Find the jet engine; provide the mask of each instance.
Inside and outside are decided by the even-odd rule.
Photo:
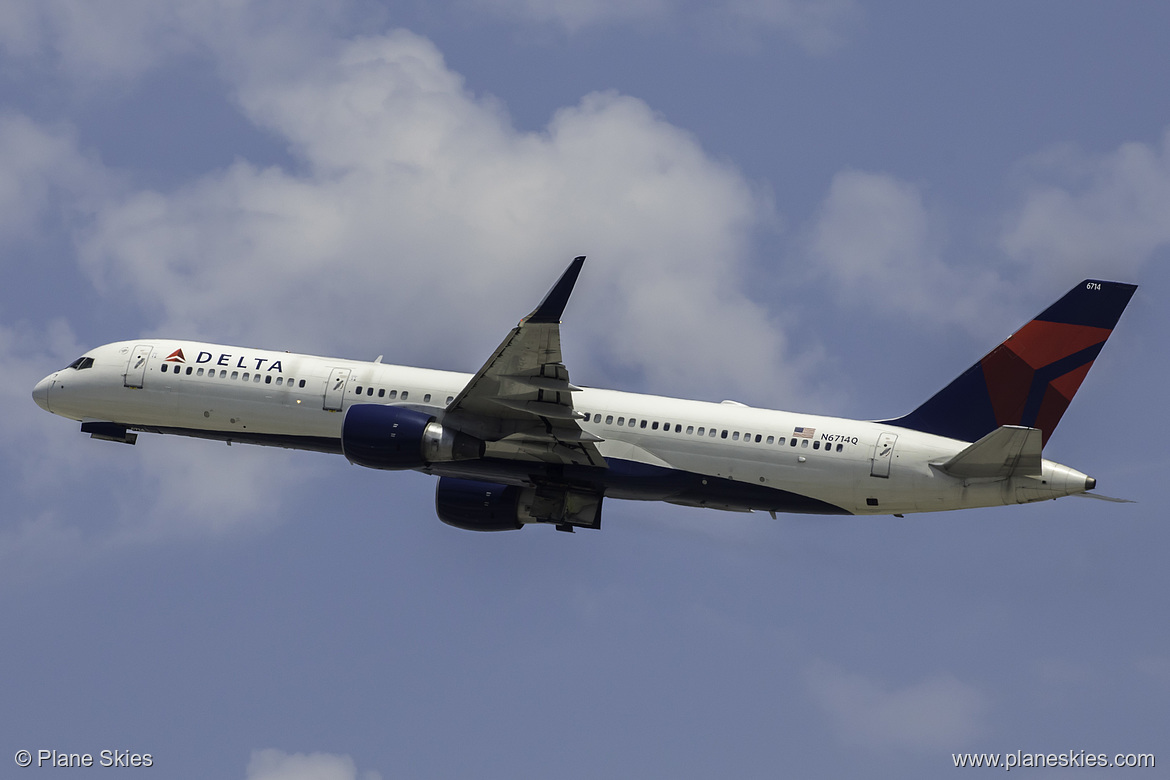
[[[438,481],[435,498],[437,515],[442,522],[460,529],[478,531],[499,531],[520,529],[523,525],[520,515],[519,506],[522,487],[448,477],[441,477]]]
[[[442,522],[464,530],[485,531],[515,530],[527,523],[538,522],[555,524],[558,530],[571,531],[576,527],[600,529],[602,495],[558,486],[521,487],[450,477],[441,477],[436,488],[436,512]]]
[[[370,404],[357,404],[348,408],[342,426],[341,441],[343,454],[354,464],[377,469],[392,470],[417,468],[433,462],[468,460],[484,457],[485,443],[476,437],[443,427],[432,414],[405,407]]]

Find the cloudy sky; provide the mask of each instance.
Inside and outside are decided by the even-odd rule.
[[[0,7],[0,619],[0,763],[22,750],[150,752],[157,777],[342,780],[409,777],[940,777],[956,752],[1151,752],[1170,763],[1170,639],[1164,498],[1170,227],[1170,57],[1164,45],[1170,10],[1150,4],[860,2],[853,0],[458,0],[453,3],[9,0]],[[94,441],[32,404],[31,385],[95,344],[157,334],[473,372],[577,253],[590,256],[562,327],[566,358],[575,383],[867,418],[906,413],[1085,276],[1142,285],[1045,453],[1137,505],[1084,500],[899,519],[780,518],[608,501],[601,533],[468,534],[436,521],[430,477],[365,471],[336,457],[142,435],[136,447]]]

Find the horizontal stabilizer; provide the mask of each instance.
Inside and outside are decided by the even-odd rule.
[[[939,469],[948,475],[961,478],[1004,478],[1012,476],[1033,476],[1042,474],[1042,434],[1041,429],[1010,425],[1006,425],[998,428],[967,447],[945,462],[938,465]]]

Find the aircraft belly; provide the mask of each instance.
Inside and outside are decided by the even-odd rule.
[[[437,463],[426,469],[427,473],[519,485],[550,483],[601,490],[607,497],[634,500],[658,500],[693,506],[746,511],[754,510],[816,514],[848,514],[848,510],[834,502],[776,486],[725,478],[696,472],[607,457],[608,469],[573,465],[553,466],[488,458],[477,461]]]

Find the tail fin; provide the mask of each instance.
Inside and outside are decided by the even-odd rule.
[[[906,428],[972,442],[1007,424],[1041,429],[1045,445],[1132,296],[1137,285],[1086,279],[910,414],[884,422]]]

